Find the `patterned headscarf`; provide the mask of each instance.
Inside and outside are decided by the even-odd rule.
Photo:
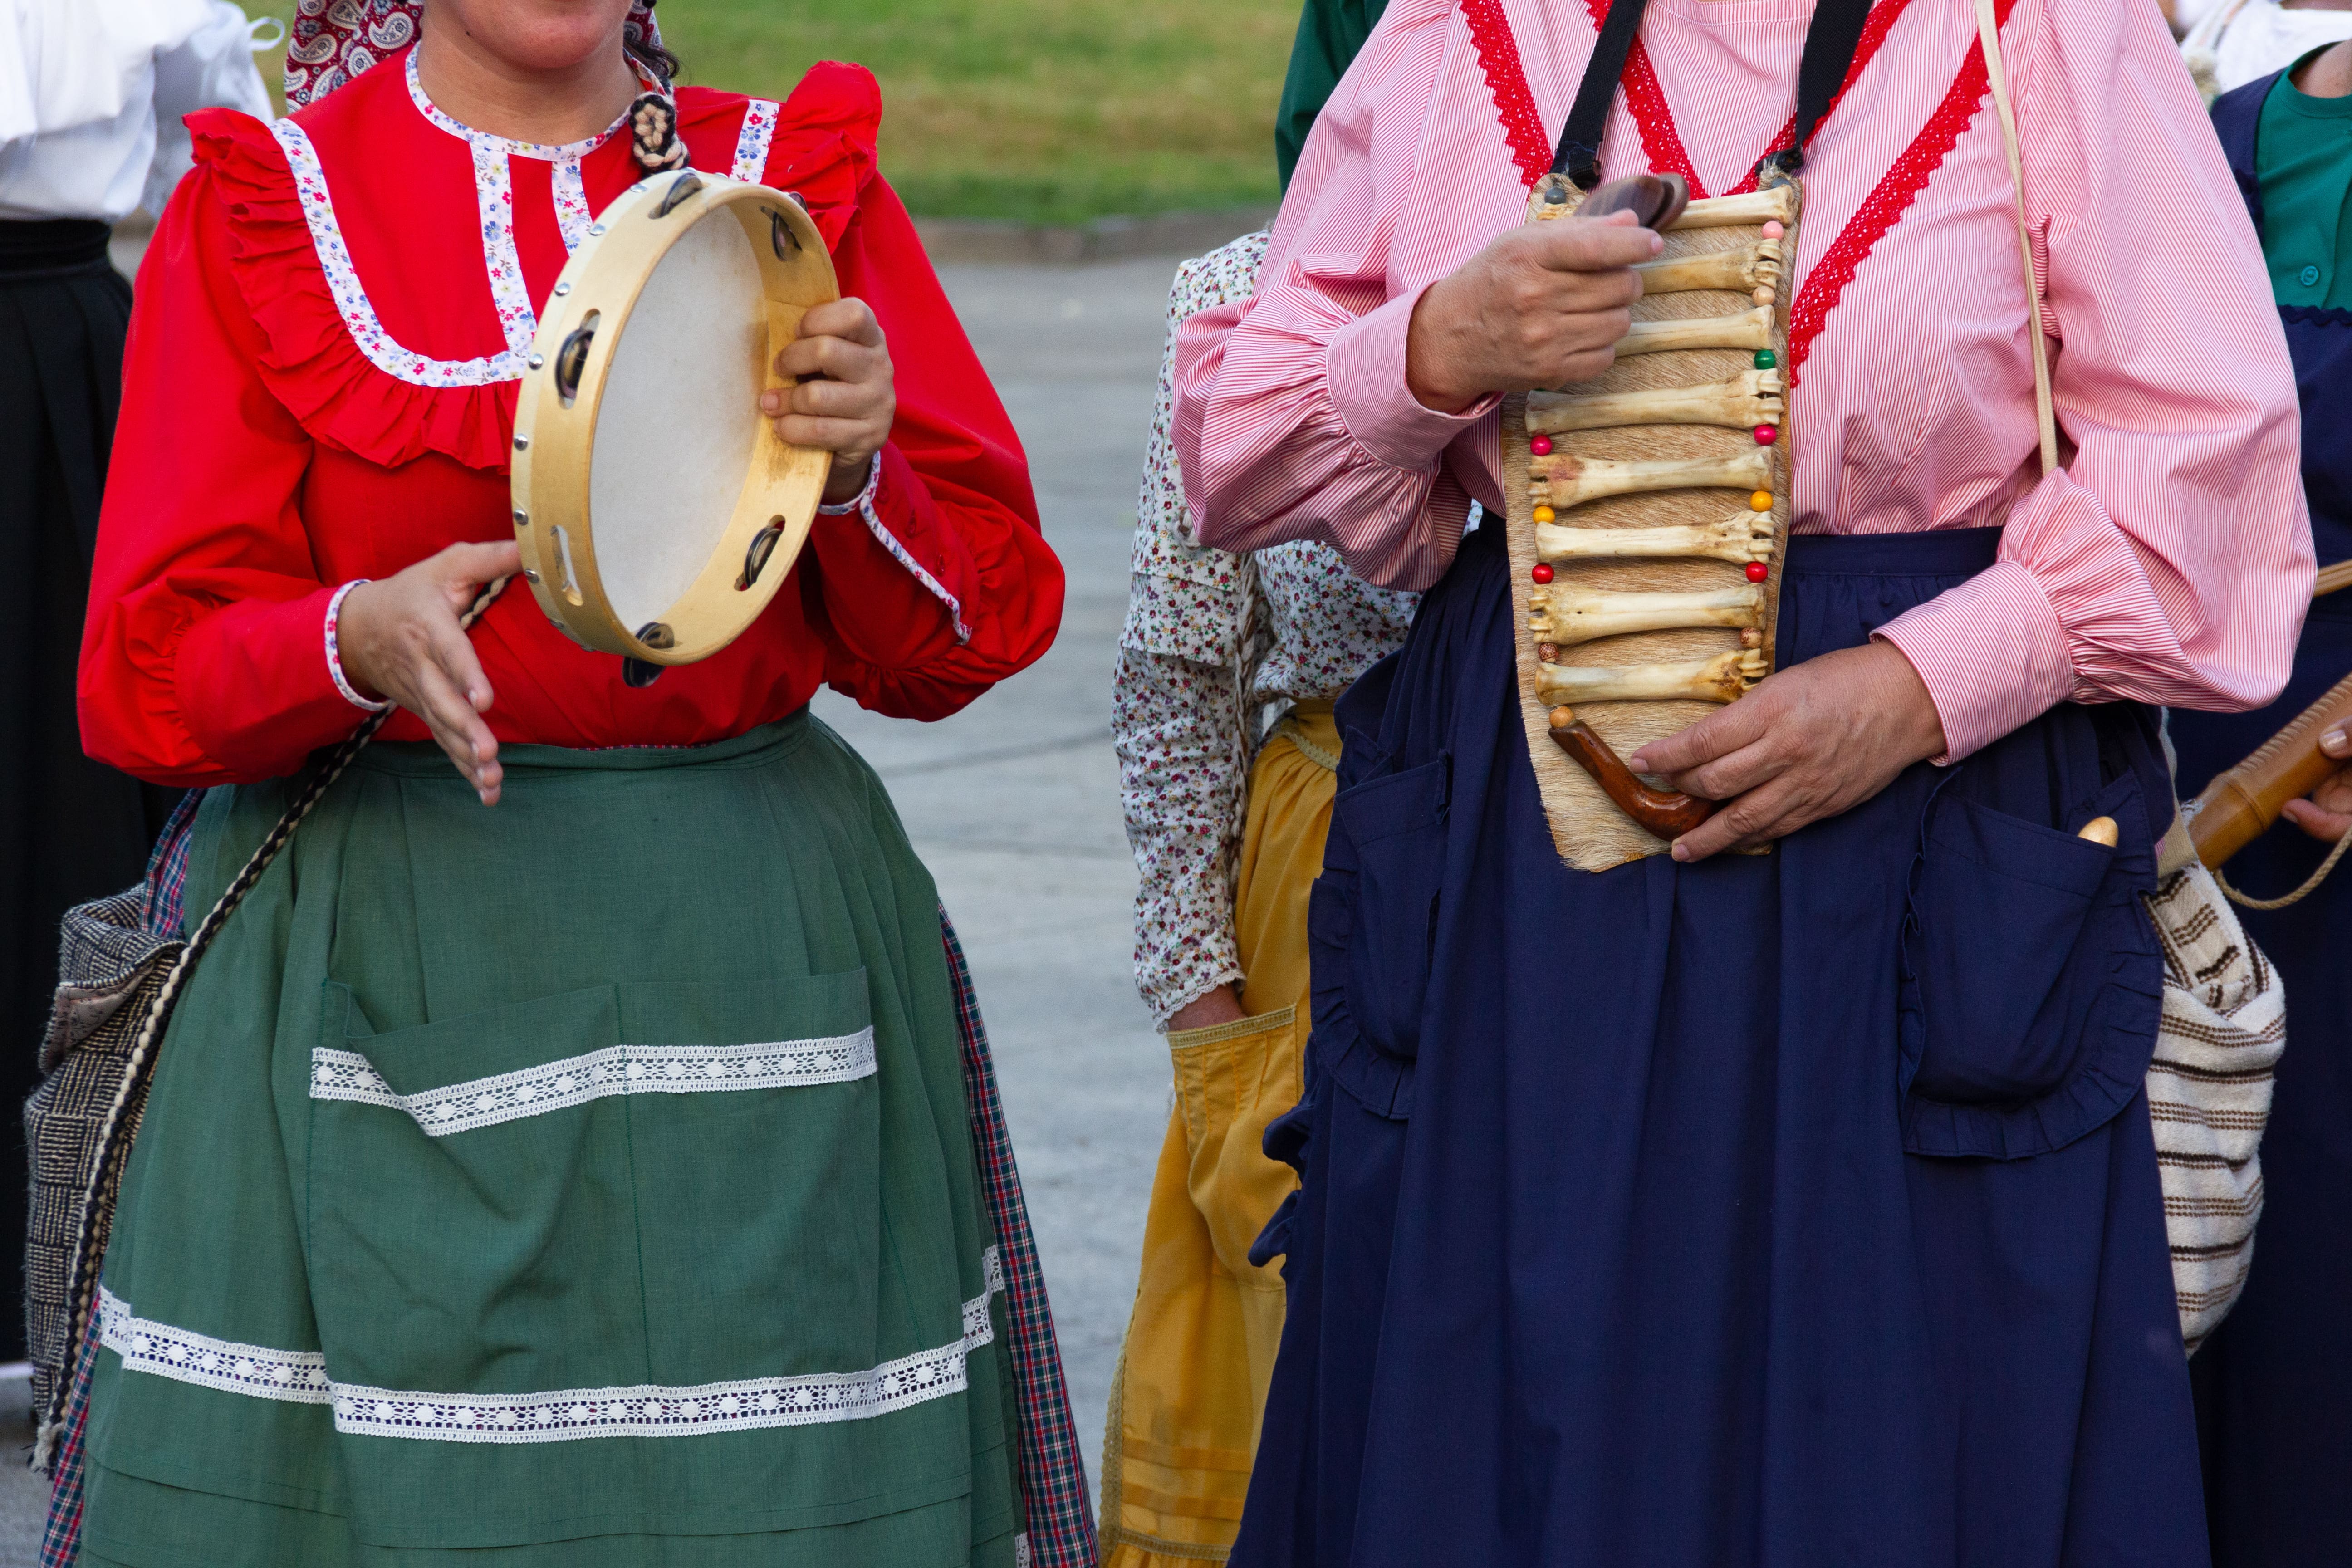
[[[285,98],[290,110],[306,107],[415,40],[423,12],[423,0],[298,0],[297,15],[289,32],[284,75]],[[625,38],[632,44],[660,43],[653,16],[653,0],[635,0],[625,26]]]

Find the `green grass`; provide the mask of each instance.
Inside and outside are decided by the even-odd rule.
[[[856,60],[875,71],[883,89],[882,169],[916,213],[1066,225],[1101,216],[1269,204],[1276,197],[1271,130],[1299,0],[658,0],[665,39],[685,62],[685,80],[782,99],[814,60]],[[290,0],[249,1],[250,11],[290,15]]]

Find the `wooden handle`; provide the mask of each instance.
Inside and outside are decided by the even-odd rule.
[[[2352,585],[2352,561],[2343,561],[2318,569],[2313,592],[2314,598],[2336,593]]]
[[[1672,839],[1699,826],[1717,809],[1718,803],[1679,793],[1660,791],[1644,784],[1617,755],[1612,747],[1566,706],[1549,710],[1551,739],[1587,771],[1612,802],[1646,830],[1662,839]]]
[[[2352,719],[2352,675],[2348,675],[2248,757],[2212,780],[2191,805],[2188,829],[2200,858],[2209,868],[2215,868],[2274,823],[2285,803],[2309,794],[2342,764],[2319,751],[2319,738],[2336,723]]]

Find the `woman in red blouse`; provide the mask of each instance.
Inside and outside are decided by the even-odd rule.
[[[799,194],[832,247],[845,300],[809,314],[781,370],[811,378],[769,402],[782,437],[835,453],[826,505],[786,592],[726,651],[637,689],[510,593],[466,633],[457,617],[483,584],[515,571],[506,473],[516,389],[539,307],[593,215],[640,177],[625,112],[670,64],[630,0],[368,0],[297,26],[286,120],[196,116],[198,166],[162,219],[142,275],[80,670],[83,733],[90,754],[158,783],[215,786],[198,823],[188,897],[205,908],[276,817],[305,762],[386,701],[402,710],[298,836],[198,970],[167,1038],[107,1259],[91,1397],[84,1561],[97,1564],[424,1563],[461,1548],[531,1564],[1013,1562],[1019,1525],[993,1238],[978,1194],[934,892],[874,774],[805,709],[820,681],[893,715],[941,718],[1039,657],[1057,627],[1063,576],[1041,535],[1019,444],[874,158],[878,94],[863,69],[821,64],[782,105],[691,87],[672,95],[688,162]]]

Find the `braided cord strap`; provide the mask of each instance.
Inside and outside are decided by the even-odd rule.
[[[107,1198],[117,1187],[129,1150],[122,1134],[131,1109],[142,1101],[152,1075],[157,1049],[174,1005],[195,965],[233,912],[257,884],[301,824],[397,710],[389,706],[368,716],[299,790],[283,815],[189,937],[148,1008],[96,1142],[78,1209],[67,1293],[68,1306],[63,1365],[76,1367],[91,1328],[101,1267],[112,1226]],[[75,1379],[63,1376],[40,1422],[34,1464],[39,1468],[59,1432]],[[461,618],[461,628],[471,628],[511,580],[503,577],[487,585]]]
[[[2216,882],[2230,900],[2244,908],[2259,910],[2274,910],[2297,903],[2312,893],[2336,868],[2352,845],[2352,829],[2347,829],[2323,861],[2299,887],[2285,895],[2272,899],[2256,899],[2245,895],[2230,883],[2218,868],[2213,873]]]

